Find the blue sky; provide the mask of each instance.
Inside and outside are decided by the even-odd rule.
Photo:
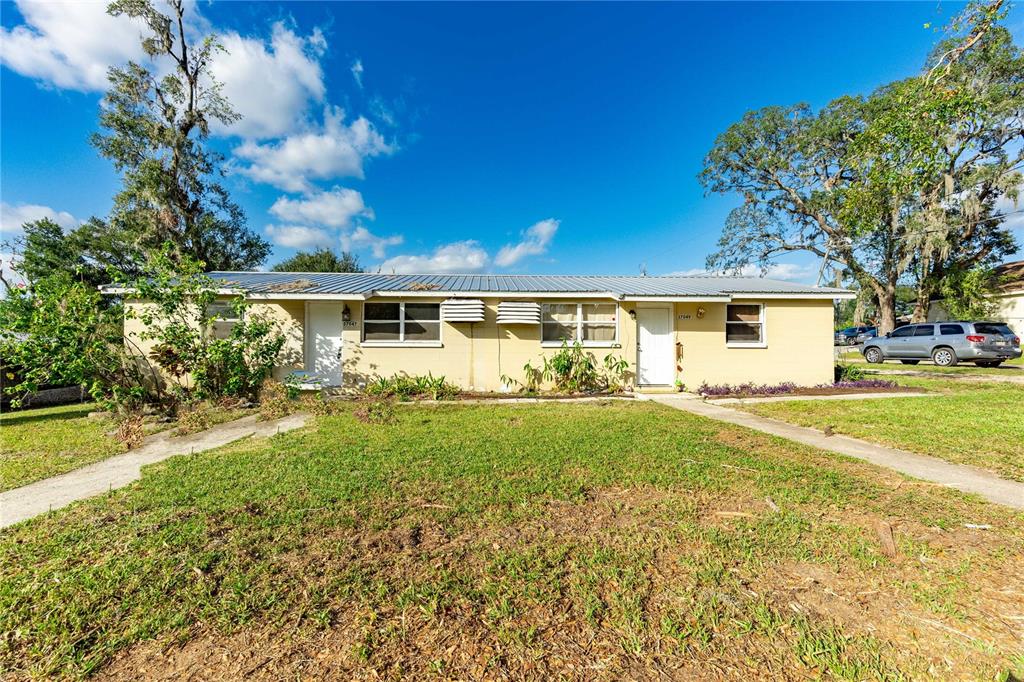
[[[735,197],[705,197],[696,177],[715,136],[750,108],[806,101],[817,107],[844,93],[860,93],[917,71],[939,35],[935,30],[963,5],[953,3],[427,4],[219,2],[196,4],[191,20],[195,32],[218,32],[230,52],[216,67],[244,121],[233,129],[217,131],[213,142],[229,159],[228,187],[247,213],[250,226],[276,244],[268,266],[301,248],[319,244],[354,250],[366,267],[386,271],[455,271],[637,274],[642,264],[651,275],[701,269]],[[107,65],[138,57],[137,25],[104,16],[102,4],[3,3],[0,48],[0,192],[4,238],[15,235],[20,220],[49,214],[68,227],[92,215],[106,216],[119,183],[114,171],[86,142],[94,128]],[[814,262],[794,256],[772,274],[813,281]],[[1015,9],[1009,22],[1020,42],[1023,11]]]

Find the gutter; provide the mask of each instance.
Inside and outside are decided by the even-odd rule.
[[[304,300],[327,301],[365,301],[371,298],[444,298],[452,297],[550,299],[587,299],[614,300],[624,302],[657,302],[688,303],[697,302],[726,303],[741,300],[853,300],[857,295],[851,291],[828,293],[754,293],[676,296],[672,295],[658,296],[639,296],[621,295],[610,292],[537,292],[515,291],[499,292],[477,291],[447,291],[443,290],[415,291],[377,290],[366,293],[318,293],[268,292],[248,293],[241,289],[222,288],[215,291],[218,295],[233,296],[243,296],[248,300]],[[137,293],[136,289],[129,287],[113,287],[99,286],[99,291],[105,295],[131,295]]]

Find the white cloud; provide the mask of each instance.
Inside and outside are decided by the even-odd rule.
[[[341,244],[343,251],[350,251],[362,248],[369,248],[375,258],[384,258],[387,247],[403,244],[404,238],[400,235],[394,235],[386,237],[377,236],[362,226],[358,226],[349,234],[341,234]]]
[[[283,190],[295,192],[312,190],[312,180],[342,177],[363,177],[363,159],[393,152],[392,148],[365,117],[359,117],[350,124],[344,123],[345,111],[336,107],[326,107],[324,114],[324,125],[319,129],[291,135],[278,142],[263,144],[247,141],[235,149],[235,156],[250,162],[248,166],[239,167],[238,171],[256,181],[273,185]]]
[[[15,254],[8,252],[0,253],[0,274],[6,282],[12,286],[25,285],[25,279],[20,273],[13,269],[17,262]],[[0,295],[6,294],[1,289]]]
[[[0,62],[17,73],[55,87],[84,91],[104,90],[107,86],[107,69],[111,66],[143,58],[140,42],[140,26],[127,17],[112,17],[106,13],[107,0],[95,1],[56,2],[20,0],[17,5],[25,23],[9,29],[0,27]]]
[[[273,24],[269,44],[261,38],[242,36],[236,32],[221,33],[220,39],[227,52],[217,54],[212,65],[212,73],[223,85],[223,92],[238,113],[243,116],[242,120],[228,127],[215,122],[214,127],[218,134],[260,139],[283,136],[303,129],[307,124],[311,102],[322,103],[326,92],[320,60],[326,48],[326,42],[321,31],[315,28],[309,36],[300,36],[279,21]]]
[[[76,227],[80,222],[69,213],[62,211],[57,211],[47,206],[31,204],[24,204],[12,205],[2,201],[0,205],[0,231],[5,239],[21,234],[23,225],[28,222],[48,218],[66,230]]]
[[[790,263],[773,263],[768,266],[767,270],[763,275],[760,267],[756,265],[743,266],[739,271],[710,271],[700,268],[696,268],[668,273],[664,276],[727,276],[762,277],[779,280],[801,282],[812,281],[817,276],[818,266],[813,264],[807,265],[801,265]]]
[[[508,267],[531,255],[539,255],[545,253],[549,244],[559,227],[560,221],[553,219],[547,219],[536,223],[524,231],[522,240],[518,243],[503,246],[495,258],[495,264],[501,267]]]
[[[364,67],[361,60],[357,59],[350,68],[353,77],[359,88],[363,87],[362,75],[364,71]]]
[[[383,262],[380,267],[382,273],[409,274],[452,273],[467,273],[478,272],[484,269],[488,262],[488,255],[478,242],[470,240],[441,245],[429,255],[402,255],[391,258]]]
[[[318,192],[296,199],[281,197],[271,206],[270,212],[281,220],[289,222],[320,225],[337,228],[348,227],[356,216],[372,217],[372,211],[365,205],[361,194],[357,191],[347,188],[335,186],[332,190]]]
[[[1008,216],[1001,223],[1002,227],[1012,230],[1024,230],[1024,186],[1018,190],[1020,194],[1016,202],[1007,196],[1002,197],[995,205],[994,210],[995,214]]]
[[[267,225],[265,229],[266,233],[275,244],[290,248],[303,249],[320,246],[327,247],[332,245],[333,239],[329,233],[323,229],[305,226],[293,225],[285,225],[281,226]]]

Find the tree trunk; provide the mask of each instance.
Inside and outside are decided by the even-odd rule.
[[[895,327],[896,317],[895,313],[896,295],[895,284],[887,284],[881,286],[876,289],[879,319],[878,324],[878,334],[883,335],[892,331]]]
[[[916,323],[926,322],[929,308],[929,301],[918,296],[911,318],[911,322]]]
[[[865,309],[864,297],[863,292],[856,297],[855,306],[853,314],[853,324],[858,326],[863,324],[864,313]]]

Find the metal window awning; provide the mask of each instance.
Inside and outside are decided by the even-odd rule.
[[[498,304],[497,324],[527,324],[536,325],[541,323],[541,309],[539,304],[535,302],[525,301],[503,301]]]
[[[463,322],[484,322],[485,308],[483,301],[478,299],[466,299],[454,298],[446,300],[441,303],[441,319],[446,322],[454,323]]]

